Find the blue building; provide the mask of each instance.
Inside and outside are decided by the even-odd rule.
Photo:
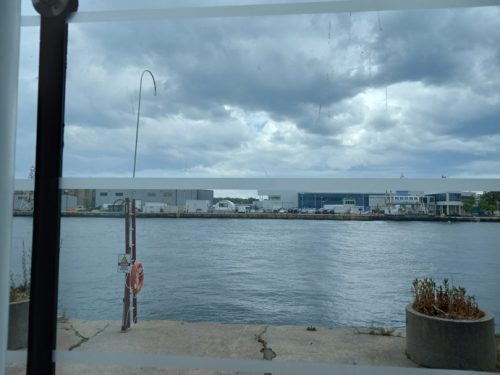
[[[344,204],[346,200],[353,201],[355,206],[363,207],[363,211],[369,211],[369,197],[373,193],[298,193],[298,209],[319,209],[326,205],[340,205]]]

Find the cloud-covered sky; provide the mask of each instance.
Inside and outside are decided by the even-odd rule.
[[[128,176],[132,175],[140,75],[146,68],[153,72],[158,88],[155,96],[150,75],[143,79],[136,175],[143,177],[398,177],[403,173],[407,177],[500,177],[500,8],[489,7],[469,9],[405,11],[217,19],[71,24],[69,31],[64,168],[64,176]],[[38,52],[38,28],[22,28],[16,177],[25,178],[34,162]],[[88,1],[80,0],[80,11],[176,6],[176,2]],[[30,2],[24,2],[22,14],[33,14]],[[203,5],[239,3],[227,1],[205,1]],[[183,6],[202,3],[182,1]]]

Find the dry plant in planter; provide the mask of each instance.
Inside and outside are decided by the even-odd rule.
[[[450,286],[448,279],[444,279],[443,284],[437,285],[431,278],[425,278],[421,280],[417,279],[412,283],[412,290],[415,297],[413,302],[406,307],[406,352],[409,358],[418,364],[425,367],[455,369],[484,370],[488,371],[494,369],[496,364],[495,331],[494,316],[485,310],[479,308],[474,296],[467,295],[465,288]]]
[[[427,315],[450,319],[465,320],[481,318],[484,314],[479,308],[474,296],[470,296],[466,294],[466,289],[462,287],[449,286],[449,280],[445,278],[442,285],[438,285],[431,279],[424,278],[423,280],[415,279],[413,283],[413,292],[415,296],[413,307],[416,311]]]
[[[23,240],[22,249],[23,247],[21,263],[22,269],[21,281],[15,281],[13,275],[10,275],[10,302],[15,302],[24,300],[28,300],[30,297],[30,278],[31,266],[30,268],[31,260],[30,251],[26,251],[25,246]]]

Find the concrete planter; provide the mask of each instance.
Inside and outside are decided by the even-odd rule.
[[[8,344],[8,350],[15,350],[25,348],[27,347],[28,337],[28,329],[29,307],[29,300],[22,300],[24,301],[11,302],[9,306],[9,321]]]
[[[422,314],[413,309],[410,303],[406,308],[406,351],[409,358],[416,363],[425,367],[435,368],[481,370],[486,371],[495,369],[496,363],[496,346],[494,316],[488,312],[483,310],[485,314],[482,318],[475,320],[455,320],[433,317]]]

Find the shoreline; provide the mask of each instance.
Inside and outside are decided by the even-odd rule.
[[[500,217],[494,216],[439,216],[417,215],[401,215],[367,214],[362,215],[322,214],[286,213],[229,213],[225,212],[217,213],[195,213],[177,212],[151,213],[137,212],[137,218],[188,218],[217,219],[261,219],[284,220],[321,220],[344,221],[416,221],[439,222],[500,222]],[[62,212],[60,216],[65,217],[114,218],[124,218],[123,213],[115,212],[89,212],[81,211],[79,212]],[[29,217],[34,214],[29,211],[16,211],[12,213],[14,217]]]

